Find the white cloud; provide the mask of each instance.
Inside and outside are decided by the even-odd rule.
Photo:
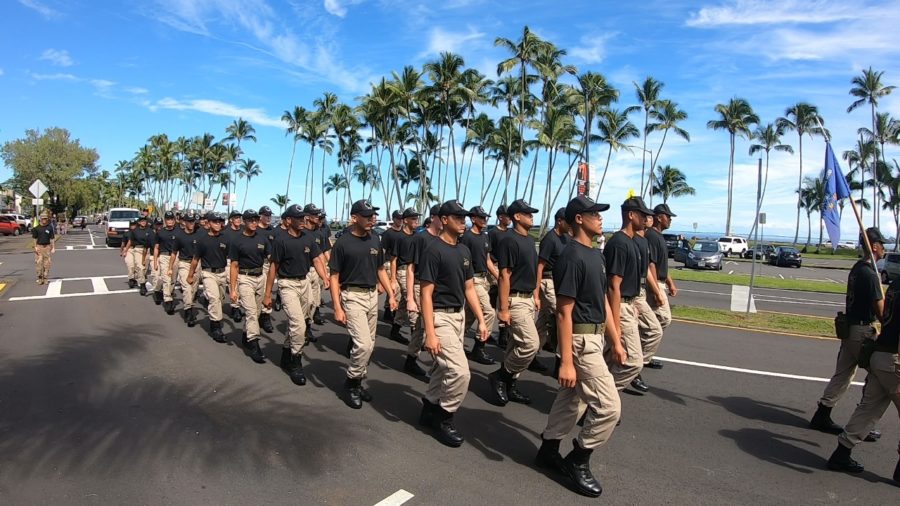
[[[436,55],[442,52],[461,53],[466,46],[483,38],[485,34],[470,27],[467,32],[453,32],[445,30],[439,26],[431,30],[428,46],[419,56],[420,58],[429,55]]]
[[[327,12],[335,16],[343,18],[347,13],[347,6],[359,4],[365,0],[324,0],[324,7]]]
[[[60,16],[59,12],[45,5],[37,0],[18,0],[20,4],[37,12],[46,18],[54,18]]]
[[[3,76],[4,75],[4,71],[1,67],[0,69],[0,76]]]
[[[64,67],[72,66],[74,63],[67,50],[55,50],[57,49],[46,49],[41,55],[39,59],[48,61],[54,65]]]
[[[860,6],[850,2],[826,0],[732,0],[722,5],[711,7],[704,7],[693,13],[686,22],[687,26],[704,28],[734,25],[783,24],[793,23],[812,24],[827,23],[858,18],[862,10]]]
[[[80,79],[74,75],[66,73],[44,74],[28,73],[32,79],[40,81],[45,80],[59,80],[76,81],[80,81]]]
[[[147,94],[149,90],[145,88],[141,87],[129,87],[124,90],[128,92],[135,95],[143,95]]]
[[[581,38],[580,45],[575,47],[569,51],[569,55],[576,59],[586,63],[595,64],[600,63],[605,59],[607,51],[606,44],[616,34],[603,34],[605,35],[587,36]]]
[[[281,128],[285,125],[278,119],[267,115],[261,108],[244,108],[216,100],[204,99],[197,99],[181,101],[167,97],[148,105],[149,109],[153,111],[164,109],[201,112],[213,115],[227,117],[232,119],[241,117],[253,124]]]

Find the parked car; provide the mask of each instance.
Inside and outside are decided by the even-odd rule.
[[[683,237],[677,234],[664,233],[662,234],[667,246],[669,258],[674,258],[674,251],[680,247],[680,241],[683,240]]]
[[[900,253],[887,253],[884,258],[878,261],[876,265],[880,274],[882,283],[887,284],[896,279],[900,278]]]
[[[774,246],[766,244],[760,244],[753,247],[752,249],[745,251],[742,257],[747,259],[751,259],[755,253],[756,258],[767,261],[770,256],[774,251]]]
[[[697,241],[689,248],[678,248],[682,252],[679,256],[687,268],[722,270],[723,266],[723,258],[724,254],[720,251],[718,243],[711,241]]]
[[[746,239],[734,236],[725,236],[718,239],[718,243],[721,251],[727,256],[734,254],[741,256],[743,256],[746,250],[749,249]]]
[[[771,265],[788,267],[793,266],[800,268],[802,264],[801,253],[795,248],[787,246],[781,246],[776,248],[768,260]]]
[[[88,222],[88,218],[85,216],[77,216],[73,219],[72,223],[72,227],[75,228],[75,227],[83,229],[85,228]]]
[[[25,216],[20,214],[9,213],[2,215],[10,217],[15,221],[20,228],[20,232],[27,232],[31,230],[31,219]]]
[[[13,235],[16,236],[20,235],[22,232],[21,228],[17,222],[13,217],[9,216],[0,216],[0,233],[5,236]]]

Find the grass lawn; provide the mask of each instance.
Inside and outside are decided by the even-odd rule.
[[[674,318],[705,323],[721,324],[735,327],[776,332],[786,332],[819,337],[835,337],[833,321],[829,319],[761,312],[749,315],[722,310],[673,305],[671,309]]]
[[[844,294],[846,290],[846,285],[824,281],[811,281],[773,278],[757,276],[754,280],[754,287],[814,292]],[[705,282],[745,286],[749,286],[750,275],[744,274],[729,274],[718,271],[699,271],[684,269],[670,269],[669,273],[674,280]]]

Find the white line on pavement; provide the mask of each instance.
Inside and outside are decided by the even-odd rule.
[[[56,297],[60,296],[62,285],[62,280],[54,280],[49,283],[45,297]]]
[[[414,497],[414,495],[402,489],[401,489],[379,502],[374,505],[377,506],[398,506],[403,504],[410,499]]]
[[[12,301],[19,301],[36,300],[58,298],[78,297],[102,295],[120,294],[137,292],[137,289],[127,289],[125,290],[109,290],[105,292],[96,292],[76,293],[66,294],[30,296],[18,297],[13,297],[7,300]]]
[[[110,292],[108,288],[102,277],[92,277],[91,280],[93,289],[95,293],[105,293]]]
[[[712,369],[722,370],[732,372],[737,372],[756,375],[808,381],[823,382],[828,383],[831,378],[823,378],[764,371],[725,366],[675,359],[656,357],[660,361]],[[864,386],[863,382],[852,382],[851,384],[855,386]]]

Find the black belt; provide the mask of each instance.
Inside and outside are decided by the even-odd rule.
[[[510,291],[510,297],[526,298],[530,298],[534,296],[533,292]]]
[[[346,286],[341,288],[344,291],[356,293],[371,293],[376,289],[373,287],[351,286]]]
[[[434,308],[433,311],[437,313],[458,313],[462,311],[462,307],[448,307],[446,308]]]
[[[848,325],[861,326],[871,326],[872,322],[871,321],[859,320],[848,320]]]
[[[308,277],[306,275],[300,276],[285,276],[279,275],[280,280],[281,279],[288,280],[304,280]]]
[[[548,273],[546,271],[542,273],[542,279],[552,279],[552,272]]]
[[[598,324],[584,323],[573,323],[572,334],[586,334],[603,335],[605,328],[605,323]]]
[[[202,269],[202,271],[207,272],[214,274],[217,274],[225,272],[225,268],[204,268],[206,269]]]
[[[245,269],[240,269],[238,270],[239,274],[244,275],[255,276],[259,276],[263,274],[263,270],[261,266],[257,268]]]
[[[632,296],[633,297],[628,297],[622,296],[621,298],[621,302],[626,303],[632,303],[636,297]]]

